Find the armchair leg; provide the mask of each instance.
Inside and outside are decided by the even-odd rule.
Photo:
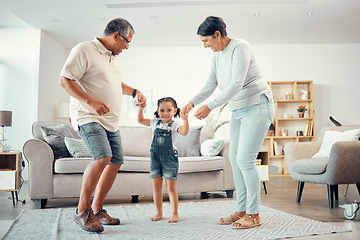
[[[297,200],[295,201],[300,202],[302,194],[302,193],[304,186],[304,182],[299,181],[298,184],[298,185]]]
[[[334,196],[335,194],[335,199],[337,202],[338,198],[338,185],[327,185],[328,195],[329,208],[333,208],[334,206]]]

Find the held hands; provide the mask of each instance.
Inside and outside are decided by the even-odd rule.
[[[207,117],[211,111],[208,107],[207,105],[204,105],[201,107],[195,112],[194,117],[195,117],[200,120],[201,120]],[[188,104],[181,108],[180,115],[181,119],[183,119],[183,120],[188,118],[188,114],[194,106],[192,102],[189,102]]]
[[[142,111],[146,106],[146,104],[147,98],[139,91],[138,90],[135,97],[137,98],[137,102],[139,102],[135,105],[138,106],[139,106],[139,107]]]
[[[180,112],[180,116],[182,120],[188,119],[188,114],[194,106],[193,103],[189,102],[188,104],[181,108]]]

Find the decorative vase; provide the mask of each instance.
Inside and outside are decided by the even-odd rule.
[[[305,111],[299,112],[301,111],[298,112],[299,118],[304,118]]]

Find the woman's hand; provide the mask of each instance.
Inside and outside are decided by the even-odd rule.
[[[201,120],[207,117],[211,111],[207,105],[204,105],[201,107],[195,112],[194,117],[195,117],[200,120]]]
[[[191,102],[188,103],[188,104],[181,108],[180,112],[180,116],[182,120],[184,120],[188,118],[188,114],[194,106],[195,105]]]

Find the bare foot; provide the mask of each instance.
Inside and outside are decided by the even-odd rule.
[[[158,214],[153,217],[151,217],[151,221],[157,221],[163,219],[163,216],[159,214]]]
[[[248,215],[247,216],[246,212],[235,212],[234,214],[230,215],[232,223],[233,222],[234,222],[243,217],[247,217]],[[222,223],[224,223],[224,219],[222,218],[217,222]]]
[[[176,214],[172,215],[172,216],[168,221],[168,223],[177,223],[179,220],[179,218],[177,214]]]

